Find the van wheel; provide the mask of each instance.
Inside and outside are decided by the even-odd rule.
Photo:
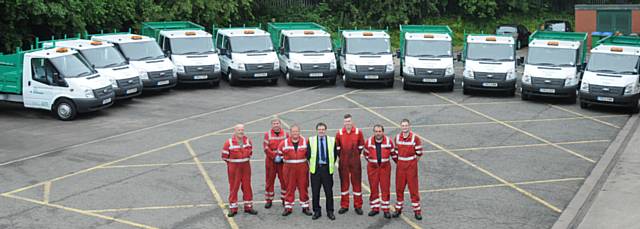
[[[291,85],[290,86],[294,84],[294,82],[291,78],[290,72],[288,70],[288,68],[285,74],[285,78],[287,85]]]
[[[328,81],[328,84],[333,86],[337,85],[336,84],[337,79],[336,79],[337,77],[338,76],[334,77]]]
[[[589,104],[585,102],[580,102],[580,107],[583,109],[587,109],[589,106]]]
[[[451,92],[454,91],[454,85],[455,87],[454,83],[452,83],[448,86],[447,87],[447,91]]]
[[[218,87],[220,83],[219,81],[215,81],[213,82],[212,82],[208,85],[213,88],[215,87]]]
[[[393,88],[395,80],[394,78],[393,80],[392,80],[389,82],[385,83],[385,86],[389,88]]]
[[[638,101],[636,101],[635,105],[632,105],[630,109],[630,111],[632,114],[636,114],[640,113],[640,104],[639,106]]]
[[[343,73],[342,78],[342,79],[344,83],[344,87],[348,87],[347,88],[351,87],[351,84],[348,79],[345,73],[344,75]]]
[[[530,96],[527,92],[523,90],[522,92],[521,90],[521,100],[526,101],[530,100]]]
[[[507,95],[513,97],[511,96],[515,96],[516,92],[516,89],[515,88],[510,90],[509,90],[507,94]]]
[[[470,90],[464,87],[463,88],[463,94],[465,95],[469,95],[470,94]]]
[[[67,99],[59,99],[54,105],[52,111],[53,115],[58,119],[64,121],[69,121],[74,120],[77,114],[77,109],[74,103],[71,101]]]
[[[228,81],[231,86],[237,86],[238,84],[237,80],[234,76],[233,78],[233,74],[231,70],[232,69],[229,69],[227,75],[227,77]]]

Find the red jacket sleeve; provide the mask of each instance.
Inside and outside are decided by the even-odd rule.
[[[248,138],[248,142],[250,146],[249,146],[247,150],[249,151],[249,155],[247,156],[251,157],[253,153],[253,144],[251,140],[249,139]]]
[[[229,146],[229,141],[227,140],[225,140],[221,153],[221,156],[222,160],[226,161],[228,160],[230,155]]]
[[[266,155],[267,159],[273,160],[275,157],[275,153],[277,152],[272,151],[269,146],[268,133],[268,132],[264,134],[264,138],[263,145],[264,151]]]
[[[391,156],[392,160],[397,163],[398,161],[398,149],[397,145],[395,141],[396,138],[394,138],[390,141],[392,145],[392,149]]]
[[[417,136],[415,138],[415,147],[416,155],[418,156],[422,156],[422,153],[423,147],[421,139]]]
[[[365,143],[363,135],[362,130],[359,130],[358,137],[358,149],[359,149],[361,153],[364,148],[365,144]]]
[[[341,143],[340,132],[337,132],[335,136],[335,147],[337,152],[335,153],[339,153],[339,152],[341,149]]]
[[[363,154],[365,158],[368,158],[369,156],[369,152],[367,147],[365,147],[362,151]],[[365,145],[369,145],[368,141],[371,139],[367,139],[365,142]]]
[[[284,150],[283,150],[285,142],[283,141],[279,143],[277,148],[278,154],[280,154],[284,159],[284,153],[283,155]]]

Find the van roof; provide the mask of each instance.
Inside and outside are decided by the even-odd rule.
[[[56,48],[57,47],[65,47],[80,50],[94,49],[95,48],[106,47],[113,46],[113,44],[106,42],[96,43],[96,41],[82,39],[78,39],[76,40],[71,40],[59,41],[55,43]]]
[[[389,38],[389,35],[385,32],[387,31],[377,30],[343,30],[344,31],[341,31],[343,37],[347,38]],[[372,35],[364,36],[367,34],[371,34]]]
[[[127,43],[140,42],[151,41],[155,41],[155,39],[146,36],[134,34],[111,34],[109,35],[96,35],[92,37],[92,40],[104,41],[112,43]],[[132,38],[139,35],[140,39],[134,39]]]
[[[171,38],[185,38],[204,37],[212,37],[212,35],[205,31],[201,30],[190,30],[186,29],[188,30],[164,30],[160,32],[160,34],[166,37]]]
[[[29,52],[25,53],[25,56],[28,56],[34,58],[44,58],[48,59],[53,58],[70,55],[75,54],[78,52],[72,49],[69,49],[68,48],[66,52],[58,52],[57,50],[62,47],[56,47],[54,48],[50,48]]]
[[[217,29],[218,33],[231,37],[242,36],[263,36],[268,35],[270,34],[263,30],[258,28],[252,27],[243,28],[239,27],[240,28],[223,28]]]
[[[607,44],[601,44],[603,45],[599,45],[591,50],[592,53],[603,53],[618,54],[631,55],[640,56],[640,47],[632,46],[611,45]],[[612,49],[622,49],[622,51],[618,52],[613,52]]]
[[[283,30],[283,32],[282,33],[287,36],[294,37],[298,37],[313,36],[317,37],[319,36],[326,37],[330,37],[330,34],[322,30]]]
[[[580,47],[580,41],[557,40],[554,39],[533,39],[529,44],[530,47],[534,47],[555,48],[565,48],[576,49]]]

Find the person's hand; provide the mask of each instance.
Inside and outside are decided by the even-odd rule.
[[[274,162],[277,163],[281,163],[283,160],[281,156],[279,155],[278,155],[274,158]]]

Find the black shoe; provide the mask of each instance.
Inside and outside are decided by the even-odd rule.
[[[259,214],[258,213],[256,210],[252,209],[248,210],[243,211],[248,214],[255,215]]]
[[[286,210],[282,213],[282,216],[287,216],[291,214],[293,212]]]
[[[311,216],[312,214],[310,210],[308,209],[304,209],[303,208],[302,213],[308,216]]]
[[[226,215],[229,217],[233,217],[238,213],[236,212],[231,212],[231,211]]]
[[[348,210],[348,208],[340,208],[338,212],[339,214],[343,214],[347,212]]]
[[[415,219],[418,220],[422,220],[422,217],[420,213],[415,213]]]
[[[395,211],[392,216],[393,218],[397,218],[401,215],[401,211]]]
[[[358,215],[363,215],[363,212],[361,208],[355,208],[355,213]]]
[[[368,214],[368,216],[372,216],[371,217],[376,215],[379,214],[379,211],[370,211]]]
[[[267,209],[270,209],[272,206],[272,202],[267,202],[269,203],[266,203],[264,207]]]
[[[315,220],[321,217],[321,213],[317,212],[315,212],[312,217],[313,220]]]
[[[389,212],[385,212],[384,214],[384,218],[390,219],[391,218],[391,214]]]
[[[334,216],[333,212],[329,212],[328,211],[327,216],[330,220],[335,220],[335,214]]]

